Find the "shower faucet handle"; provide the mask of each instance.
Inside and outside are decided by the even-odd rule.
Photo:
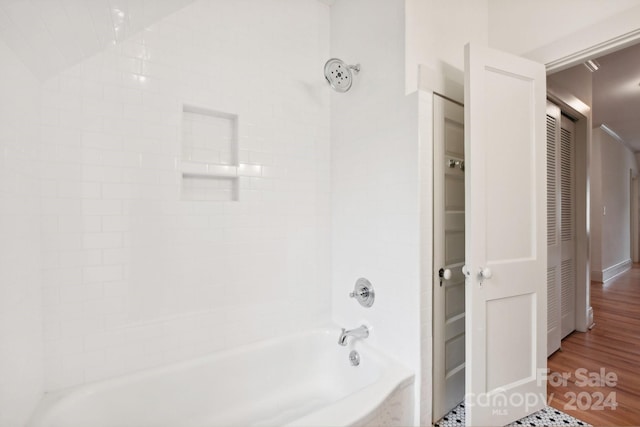
[[[359,298],[367,298],[369,295],[369,290],[366,288],[361,288],[356,291],[357,290],[355,290],[349,293],[349,296],[352,298],[356,297]]]
[[[349,293],[349,296],[356,299],[362,306],[367,308],[372,306],[374,302],[375,298],[375,293],[372,284],[365,278],[359,278],[356,282],[355,286],[353,291]]]

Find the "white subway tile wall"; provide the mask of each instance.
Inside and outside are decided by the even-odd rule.
[[[349,0],[336,2],[331,8],[331,54],[350,63],[360,62],[362,70],[354,79],[352,88],[347,94],[332,93],[331,108],[332,245],[333,318],[342,326],[353,327],[364,321],[373,328],[369,341],[414,370],[417,384],[414,402],[421,402],[420,395],[420,183],[418,121],[418,94],[404,95],[404,2],[384,0]],[[363,308],[347,296],[359,276],[370,280],[376,290],[376,301],[371,308]]]
[[[182,194],[181,196],[183,200],[224,201],[233,201],[238,200],[238,180],[235,178],[231,178],[202,175],[187,175],[183,174],[182,179]]]
[[[42,295],[40,285],[40,265],[44,262],[50,263],[52,259],[40,259],[40,194],[44,189],[40,181],[40,150],[38,129],[39,115],[39,82],[1,40],[0,42],[0,258],[0,426],[22,426],[38,401],[43,390],[42,309]]]
[[[236,122],[238,117],[229,117],[222,113],[207,111],[190,111],[186,106],[182,116],[182,160],[219,164],[237,164]]]
[[[115,2],[110,0],[48,0],[44,1],[0,1],[0,33],[8,45],[24,63],[40,78],[48,77],[102,50],[108,46],[124,40],[155,21],[193,2],[194,0],[121,0]],[[131,46],[128,51],[133,57],[138,46]],[[101,90],[97,87],[88,84],[86,91]],[[49,119],[44,117],[45,122]]]
[[[41,132],[44,154],[42,241],[46,389],[52,390],[148,368],[304,328],[329,318],[331,309],[330,278],[330,206],[329,92],[322,79],[321,69],[329,54],[329,8],[315,0],[223,0],[197,1],[43,83]],[[238,202],[181,200],[182,117],[184,104],[238,115]],[[229,153],[219,153],[223,164],[229,161]]]

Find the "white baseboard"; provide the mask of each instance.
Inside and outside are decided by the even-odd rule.
[[[604,283],[625,272],[631,268],[632,262],[629,258],[626,260],[605,269],[601,271],[591,271],[591,280]]]

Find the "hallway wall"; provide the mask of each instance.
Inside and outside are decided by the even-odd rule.
[[[638,168],[635,156],[626,146],[598,127],[593,132],[593,142],[592,163],[595,169],[599,169],[600,177],[592,175],[592,185],[600,187],[601,192],[599,203],[597,199],[592,200],[592,227],[599,225],[600,229],[601,240],[592,239],[592,280],[605,281],[629,268],[631,263],[630,242],[630,171],[637,175]]]
[[[593,74],[585,67],[581,64],[575,66],[557,73],[554,73],[547,76],[547,86],[550,91],[557,90],[563,90],[573,95],[588,106],[592,108],[593,92]]]

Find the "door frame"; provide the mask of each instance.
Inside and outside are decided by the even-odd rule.
[[[640,5],[636,7],[603,20],[596,25],[592,25],[563,37],[549,44],[530,52],[521,55],[538,62],[545,64],[548,74],[560,71],[582,63],[588,60],[634,45],[640,41],[640,28],[637,23],[635,12],[640,10]]]

